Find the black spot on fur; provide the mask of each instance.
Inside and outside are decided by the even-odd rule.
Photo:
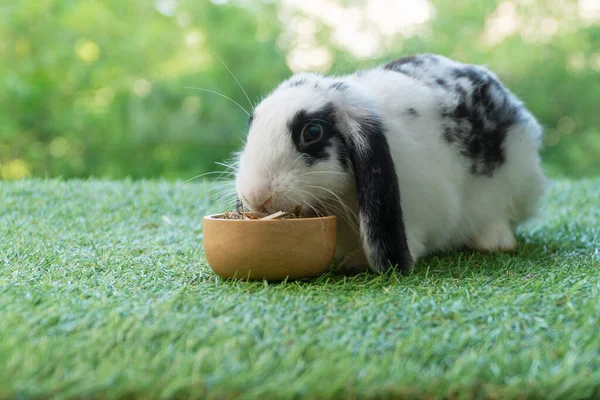
[[[330,155],[329,149],[341,140],[341,133],[336,129],[335,121],[334,106],[329,104],[322,109],[316,112],[309,113],[304,110],[298,111],[287,125],[292,135],[292,140],[298,151],[305,155],[304,160],[310,165],[322,160],[327,160]],[[315,123],[321,126],[323,130],[323,138],[317,142],[307,146],[302,143],[301,136],[303,127],[309,123]],[[343,163],[345,161],[339,160]]]
[[[421,84],[436,88],[439,105],[439,112],[442,119],[442,133],[445,140],[455,146],[470,163],[470,169],[473,174],[491,176],[496,168],[504,164],[505,158],[503,146],[508,130],[519,121],[520,115],[519,105],[513,102],[508,91],[488,72],[473,65],[462,64],[458,66],[452,62],[445,62],[443,58],[432,54],[420,54],[414,56],[404,57],[385,64],[383,68],[405,74]]]
[[[466,78],[474,88],[468,91],[458,84],[454,90],[458,95],[458,101],[453,110],[441,110],[444,138],[449,143],[457,144],[462,155],[469,159],[471,163],[470,170],[475,175],[492,176],[495,169],[502,165],[505,160],[503,144],[510,127],[517,123],[519,118],[519,109],[509,101],[508,94],[504,88],[491,75],[471,67],[453,70],[453,77],[458,78]]]
[[[302,86],[307,84],[307,80],[303,78],[291,82],[288,84],[292,87],[297,87]]]
[[[483,73],[470,66],[464,66],[466,67],[458,68],[454,69],[452,73],[453,77],[457,78],[466,78],[474,85],[475,85],[482,81],[488,78],[487,74],[484,75]]]
[[[461,98],[466,98],[468,94],[466,89],[462,86],[460,85],[455,85],[454,90],[459,96]]]
[[[470,170],[473,174],[491,176],[496,168],[502,165],[505,160],[503,145],[508,129],[518,121],[519,115],[518,108],[510,102],[508,93],[495,78],[485,71],[474,66],[450,67],[442,73],[443,77],[427,71],[427,65],[440,62],[439,58],[432,55],[419,55],[412,59],[406,58],[392,62],[393,69],[406,74],[426,85],[442,88],[447,94],[448,98],[458,98],[457,102],[450,108],[446,103],[446,99],[442,98],[440,111],[444,139],[449,143],[458,146],[460,153],[471,162]],[[407,64],[423,66],[420,71],[405,67]]]
[[[344,91],[348,89],[348,84],[344,82],[334,82],[330,87],[331,89],[339,91]]]
[[[346,146],[352,162],[356,183],[357,198],[359,206],[362,232],[370,249],[370,262],[373,268],[380,272],[384,272],[393,267],[397,267],[401,272],[406,273],[412,269],[413,261],[408,248],[400,199],[400,192],[398,180],[383,125],[376,117],[357,121],[360,127],[358,134],[362,137],[357,142],[350,136],[346,141]],[[362,146],[365,141],[369,146]]]
[[[250,116],[248,122],[248,127],[250,127],[254,119],[254,111]]]
[[[384,64],[383,68],[387,70],[391,70],[401,72],[402,66],[409,64],[414,66],[418,66],[423,65],[423,60],[418,56],[408,56],[399,58],[388,63]]]
[[[421,56],[431,62],[435,64],[438,64],[440,61],[439,57],[434,54],[422,54]]]
[[[408,108],[406,111],[407,114],[412,117],[415,118],[420,116],[420,114],[416,109],[411,107],[412,108]]]
[[[440,63],[440,58],[434,54],[426,53],[402,57],[384,64],[383,68],[387,70],[392,70],[398,72],[405,73],[409,73],[410,70],[414,70],[416,68],[426,67],[428,65],[436,65]]]

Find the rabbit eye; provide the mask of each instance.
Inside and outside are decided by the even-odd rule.
[[[305,145],[310,144],[319,140],[320,140],[323,135],[323,130],[321,126],[317,124],[313,123],[308,123],[303,127],[301,135],[302,135],[302,139]]]

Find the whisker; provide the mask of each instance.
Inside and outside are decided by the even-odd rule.
[[[226,197],[231,195],[235,192],[235,188],[232,186],[223,186],[219,187],[216,187],[210,194],[211,197],[217,196]]]
[[[232,210],[236,208],[236,200],[235,196],[219,196],[217,200],[214,199],[214,196],[210,196],[212,197],[208,199],[209,204],[220,211],[227,210]]]
[[[336,198],[341,205],[345,208],[350,210],[350,208],[339,196],[329,189],[325,188],[325,187],[309,185],[309,187],[324,190],[326,191]]]
[[[233,192],[234,191],[234,187],[232,186],[218,186],[216,187],[215,187],[212,193],[217,194],[228,194]]]
[[[302,203],[312,209],[316,215],[316,216],[320,218],[325,217],[325,215],[307,201],[303,199]],[[321,219],[320,224],[321,224],[322,238],[325,243],[326,240],[325,231],[323,219],[322,221]],[[318,203],[322,206],[324,205],[320,202],[320,200],[315,197]],[[330,212],[326,210],[327,214],[331,215],[331,213]],[[307,194],[312,195],[311,193],[304,191]]]
[[[213,204],[219,206],[226,204],[231,200],[227,200],[227,198],[222,196],[211,196],[211,197],[207,199],[210,204]]]
[[[213,174],[217,174],[234,175],[235,173],[231,171],[223,170],[225,171],[214,171],[208,172],[197,176],[200,176]]]
[[[224,180],[222,177],[218,176],[216,177],[209,177],[205,178],[200,182],[205,182],[213,186],[220,185],[224,184]]]
[[[294,161],[290,167],[290,169],[293,168],[293,167],[298,160],[303,157],[303,155],[305,154],[301,153],[299,155]]]
[[[342,218],[355,233],[360,237],[360,231],[358,226],[355,222],[351,220],[346,211],[337,207],[333,204],[324,205],[326,204],[322,202],[322,206],[327,210],[325,211],[329,214],[336,215]],[[329,209],[330,206],[334,212],[333,214]],[[335,199],[327,198],[333,200]]]
[[[221,195],[223,196],[232,194],[235,190],[234,191],[234,187],[230,187],[225,186],[221,187],[217,187],[211,195]]]
[[[301,176],[307,175],[318,174],[328,174],[347,175],[347,173],[345,173],[337,171],[310,171],[312,172],[307,172],[302,174]]]
[[[341,210],[336,208],[344,217],[345,220],[351,227],[356,233],[360,235],[358,227],[359,225],[359,218],[349,206],[336,194],[332,191],[324,187],[316,186],[309,185],[308,187],[324,190],[331,194],[333,197],[328,199],[335,201],[342,206]]]
[[[341,209],[337,207],[333,204],[327,204],[321,199],[309,192],[301,189],[298,189],[302,192],[308,195],[313,197],[325,210],[328,214],[333,215],[328,208],[330,207],[337,212],[336,214],[344,220],[353,231],[360,237],[360,230],[357,221],[353,221],[349,214],[348,210]],[[325,196],[325,200],[331,200],[339,202],[340,198],[326,197]],[[352,211],[350,215],[354,215]]]
[[[247,93],[237,78],[229,68],[221,59],[216,53],[217,52],[213,52],[214,54],[221,63],[228,71],[237,83],[241,89],[248,101],[251,108],[253,108],[252,102],[251,102]]]
[[[209,172],[197,175],[184,181],[179,183],[175,186],[176,188],[182,185],[191,181],[208,175],[219,174],[223,175],[224,174],[233,174],[233,172],[221,171],[213,171]]]
[[[225,167],[228,169],[234,169],[238,166],[237,165],[224,163],[225,162],[215,162],[215,164]]]
[[[336,215],[339,215],[358,236],[360,236],[360,230],[357,224],[349,218],[347,214],[344,210],[340,209],[334,205],[330,204],[329,206],[332,208]]]
[[[231,187],[235,186],[235,180],[231,178],[222,178],[214,182],[213,186],[218,187]]]
[[[245,112],[248,117],[251,115],[247,110],[234,100],[227,96],[218,92],[208,89],[193,87],[185,87],[183,88],[190,89],[191,89],[203,91],[215,94],[227,99],[238,106],[239,108]]]
[[[316,216],[320,218],[324,215],[318,211],[315,207],[305,200],[304,200],[299,203],[303,206],[307,206],[313,210]],[[326,241],[325,234],[324,224],[322,220],[320,222],[321,226],[321,230],[323,234],[323,241]],[[290,202],[295,203],[295,201],[290,198],[286,193],[285,196]]]

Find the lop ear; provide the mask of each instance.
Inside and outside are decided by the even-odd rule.
[[[392,268],[397,268],[404,274],[411,272],[413,265],[413,259],[409,250],[405,230],[398,179],[383,125],[377,117],[372,116],[354,121],[352,132],[345,136],[345,140],[349,157],[353,166],[356,183],[356,193],[359,207],[360,227],[364,250],[371,269],[377,272],[385,272]]]

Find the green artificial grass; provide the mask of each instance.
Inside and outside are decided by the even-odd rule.
[[[518,254],[482,255],[466,251],[432,257],[418,263],[412,276],[362,274],[348,278],[332,272],[312,281],[275,284],[225,281],[216,277],[206,265],[202,251],[201,217],[214,210],[209,200],[216,190],[208,183],[175,184],[166,182],[42,181],[0,182],[0,398],[78,397],[83,398],[392,398],[600,398],[600,179],[575,182],[555,182],[542,206],[540,217],[520,229]]]

